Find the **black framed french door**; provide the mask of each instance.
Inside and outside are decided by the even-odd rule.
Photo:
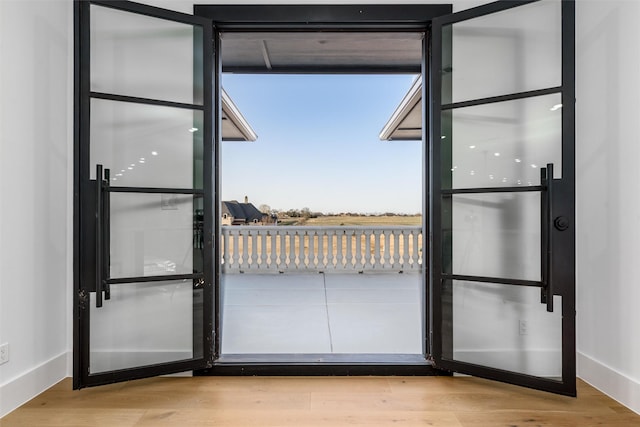
[[[213,253],[214,195],[212,145],[216,112],[213,93],[213,53],[211,20],[124,1],[76,1],[75,6],[76,80],[75,207],[74,388],[210,367],[213,356],[213,315],[215,268]]]
[[[129,2],[75,2],[76,55],[74,277],[74,388],[189,370],[202,374],[357,374],[429,374],[456,371],[570,395],[575,393],[574,162],[574,4],[570,0],[497,2],[451,15],[451,5],[399,5],[195,6],[196,17]],[[428,287],[424,359],[418,363],[397,361],[356,364],[347,359],[334,363],[226,363],[219,358],[218,302],[219,272],[217,164],[220,135],[220,32],[260,30],[296,32],[313,31],[422,31],[426,34],[422,61],[423,143],[430,156],[424,161],[427,228]],[[362,73],[368,70],[360,67],[339,70]]]
[[[569,395],[575,395],[574,116],[574,1],[545,0],[541,1],[502,1],[434,19],[432,30],[431,228],[433,232],[431,273],[433,351],[436,367]]]

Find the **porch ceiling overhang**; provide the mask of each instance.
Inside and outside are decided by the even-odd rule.
[[[223,88],[221,92],[222,106],[222,141],[245,141],[252,142],[257,140],[257,135]]]
[[[417,77],[411,87],[389,119],[381,131],[379,137],[382,141],[401,140],[422,140],[422,79]]]
[[[421,73],[423,32],[227,32],[222,35],[222,63],[224,72],[245,73],[415,73]]]

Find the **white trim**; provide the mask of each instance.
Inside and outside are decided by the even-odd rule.
[[[257,140],[257,135],[251,127],[238,108],[231,99],[224,89],[221,90],[222,111],[244,137],[246,141],[252,142]]]
[[[71,352],[65,352],[10,380],[0,385],[0,418],[3,417],[65,378],[69,376],[68,369],[71,357]]]
[[[389,119],[379,134],[379,139],[385,141],[391,140],[393,134],[407,117],[408,115],[422,99],[422,77],[418,76],[414,81],[411,87]]]
[[[578,377],[608,396],[640,415],[640,382],[578,351],[577,356],[577,367]]]

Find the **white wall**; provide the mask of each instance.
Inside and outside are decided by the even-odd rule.
[[[577,214],[578,348],[579,376],[640,414],[640,167],[640,44],[640,1],[579,1],[577,7],[577,126]]]
[[[70,332],[71,302],[72,140],[72,8],[70,2],[58,1],[4,1],[0,2],[0,331],[0,343],[10,343],[10,362],[0,366],[0,417],[67,375],[67,360]]]

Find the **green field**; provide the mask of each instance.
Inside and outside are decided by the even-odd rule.
[[[356,216],[341,215],[337,216],[325,216],[314,218],[305,219],[301,218],[294,218],[284,219],[280,221],[280,225],[296,225],[319,226],[365,226],[388,225],[413,225],[418,226],[422,224],[422,216]]]

